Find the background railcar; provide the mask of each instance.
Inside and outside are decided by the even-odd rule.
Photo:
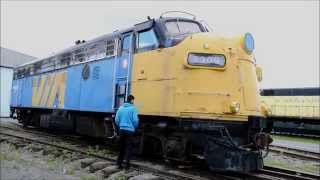
[[[157,19],[150,19],[125,30],[118,31],[86,42],[80,41],[74,46],[52,56],[18,67],[15,71],[12,89],[12,100],[11,104],[12,112],[16,113],[17,119],[26,126],[29,125],[74,131],[79,134],[100,137],[112,136],[114,131],[113,120],[114,114],[119,106],[123,103],[128,94],[133,94],[140,114],[140,126],[137,134],[136,145],[138,152],[156,154],[175,161],[188,161],[195,158],[205,159],[209,167],[214,169],[247,172],[261,168],[263,164],[261,149],[265,148],[270,142],[269,132],[271,128],[264,118],[259,100],[257,68],[254,58],[254,41],[251,33],[230,37],[208,32],[208,28],[194,18],[176,17],[161,17]]]
[[[320,88],[284,88],[282,89],[263,89],[261,92],[262,102],[266,104],[270,108],[271,112],[268,118],[274,122],[274,131],[277,132],[297,134],[314,135],[320,135]]]

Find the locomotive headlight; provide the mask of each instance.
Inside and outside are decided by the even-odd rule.
[[[230,106],[230,109],[232,113],[236,113],[240,112],[240,103],[236,102],[232,102]]]
[[[224,55],[220,54],[212,54],[194,53],[190,53],[188,57],[188,63],[189,65],[200,66],[218,67],[224,67],[226,62],[226,59]]]
[[[254,48],[254,40],[253,36],[249,33],[246,33],[244,36],[243,42],[244,50],[249,54],[251,54],[253,52]]]

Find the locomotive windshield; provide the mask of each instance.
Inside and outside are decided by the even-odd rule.
[[[158,45],[158,41],[155,33],[153,29],[150,29],[150,30],[142,32],[139,32],[138,37],[138,48],[141,49],[151,47],[151,48],[153,47],[157,47]]]
[[[175,21],[167,21],[165,24],[165,25],[170,36],[176,36],[188,34],[202,32],[202,30],[199,24],[195,22],[189,21],[181,21],[177,20]]]

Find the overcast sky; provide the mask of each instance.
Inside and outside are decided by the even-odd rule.
[[[100,1],[72,1],[68,2],[58,1],[34,1],[1,1],[1,46],[37,57],[44,57],[52,53],[73,45],[74,41],[78,39],[88,40],[115,30],[128,27],[138,22],[145,21],[147,16],[158,17],[162,12],[170,10],[181,10],[190,12],[197,15],[198,19],[203,19],[218,33],[238,33],[251,32],[255,38],[256,51],[255,51],[257,62],[263,69],[264,79],[260,86],[264,88],[307,87],[319,87],[319,1],[314,1],[227,1],[216,2],[204,1],[166,2],[156,1],[152,2],[142,1],[116,2],[108,1],[104,2]]]

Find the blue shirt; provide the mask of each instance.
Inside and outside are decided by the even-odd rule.
[[[138,114],[137,108],[132,104],[130,103],[124,103],[118,110],[116,114],[115,122],[119,129],[128,131],[135,132],[136,128],[137,128],[139,123]]]

